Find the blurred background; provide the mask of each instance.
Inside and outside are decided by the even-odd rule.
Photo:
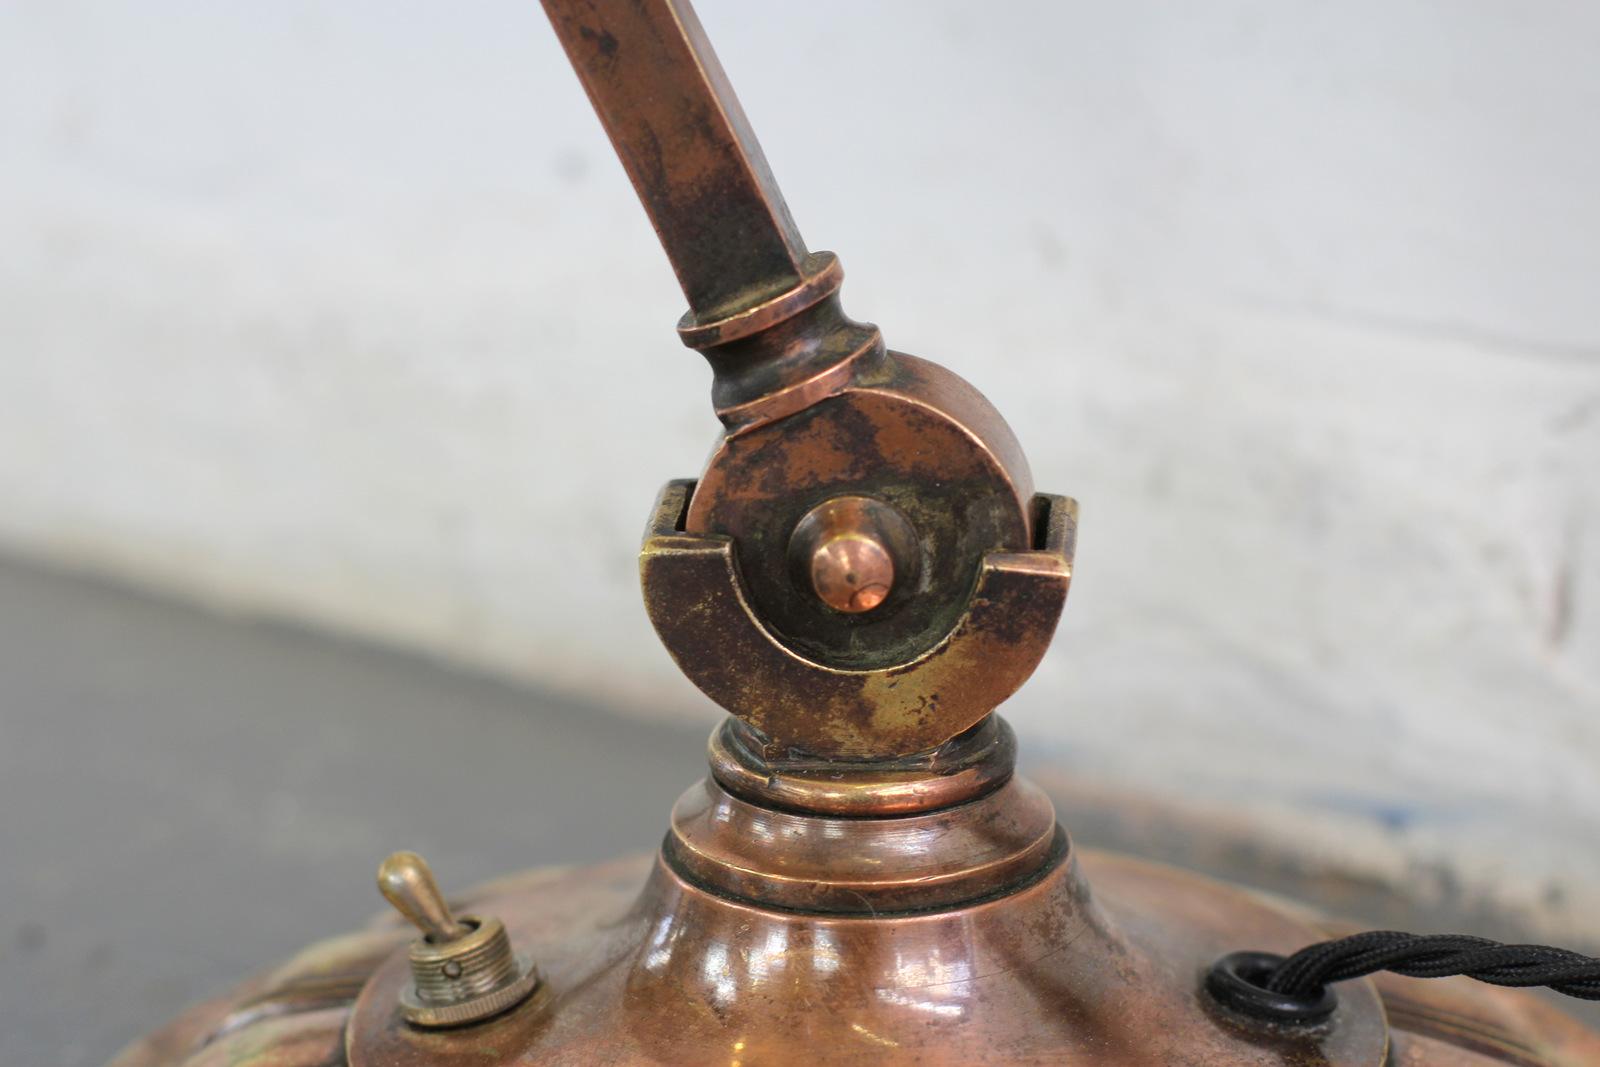
[[[370,871],[389,848],[420,847],[452,885],[524,865],[586,861],[654,844],[719,715],[669,664],[639,606],[634,552],[658,485],[697,473],[716,435],[704,364],[672,336],[683,298],[582,91],[533,0],[227,3],[16,0],[0,7],[0,857],[0,1060],[92,1064],[185,1004],[375,910]],[[811,246],[841,253],[847,306],[899,348],[946,364],[984,390],[1018,431],[1041,489],[1078,496],[1084,514],[1073,593],[1052,654],[1005,710],[1079,835],[1219,869],[1317,873],[1356,911],[1391,894],[1418,911],[1595,947],[1600,941],[1600,162],[1600,8],[1582,0],[1281,3],[701,3],[696,4]]]

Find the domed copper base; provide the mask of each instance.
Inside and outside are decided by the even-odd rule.
[[[1201,991],[1202,973],[1221,954],[1244,947],[1286,952],[1324,936],[1317,928],[1254,895],[1176,870],[1108,854],[1077,854],[1050,815],[1044,848],[1037,843],[1041,793],[1015,778],[987,796],[952,809],[890,818],[823,817],[760,809],[709,780],[684,794],[662,853],[595,867],[529,872],[483,887],[460,902],[477,914],[497,916],[546,977],[536,997],[496,1018],[457,1030],[422,1030],[405,1022],[399,999],[410,978],[404,931],[392,923],[314,949],[226,1001],[202,1006],[121,1057],[115,1067],[229,1065],[233,1067],[489,1067],[493,1065],[794,1064],[1399,1065],[1543,1064],[1560,1067],[1600,1062],[1600,1040],[1525,995],[1453,981],[1396,984],[1389,1014],[1374,982],[1344,983],[1336,1016],[1321,1028],[1296,1032],[1251,1025],[1215,1008]],[[838,878],[815,864],[831,853]]]
[[[545,1012],[514,1012],[469,1036],[428,1034],[404,1025],[392,1003],[409,974],[400,960],[382,966],[354,1005],[347,1048],[351,1067],[484,1064],[484,1049],[505,1050],[494,1062],[524,1064],[1033,1064],[1318,1063],[1378,1067],[1385,1061],[1386,1027],[1376,993],[1361,984],[1346,991],[1337,1025],[1309,1035],[1258,1034],[1213,1017],[1196,989],[1207,964],[1240,940],[1286,950],[1316,937],[1312,930],[1252,900],[1169,870],[1101,857],[1094,872],[1118,907],[1100,907],[1090,895],[1065,842],[1039,879],[1005,897],[931,913],[841,918],[767,909],[728,899],[691,884],[658,856],[643,893],[626,910],[599,908],[562,881],[474,906],[498,910],[531,944],[557,993]]]

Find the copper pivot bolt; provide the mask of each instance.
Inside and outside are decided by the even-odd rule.
[[[916,554],[915,536],[908,521],[894,508],[871,497],[847,496],[826,501],[805,515],[797,525],[790,546],[791,565],[802,572],[816,596],[831,609],[848,614],[868,613],[885,603]]]

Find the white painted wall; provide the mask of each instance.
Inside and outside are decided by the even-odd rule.
[[[1076,494],[1085,508],[1077,581],[1055,651],[1009,712],[1030,745],[1095,776],[1320,818],[1329,851],[1386,856],[1393,874],[1445,860],[1500,896],[1590,919],[1600,875],[1600,6],[1587,2],[1251,3],[704,3],[700,8],[810,242],[842,253],[852,313],[881,323],[892,345],[948,363],[990,394],[1029,448],[1040,488]],[[697,472],[714,434],[704,366],[671,335],[682,302],[647,225],[534,0],[240,3],[17,0],[0,8],[0,538],[11,550],[126,576],[237,608],[310,620],[621,701],[640,713],[716,718],[660,653],[637,602],[633,551],[658,483]]]

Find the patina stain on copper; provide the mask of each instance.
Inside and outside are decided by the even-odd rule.
[[[724,437],[698,481],[684,520],[684,532],[731,537],[738,545],[738,568],[750,602],[776,636],[806,658],[844,669],[867,669],[905,663],[941,640],[956,625],[986,553],[1028,551],[1033,545],[1031,522],[1032,479],[1013,433],[983,397],[964,382],[935,365],[900,353],[889,353],[868,379],[853,379],[840,392],[786,418]],[[792,580],[787,555],[791,538],[808,513],[828,500],[847,495],[871,496],[898,510],[917,533],[914,582],[899,583],[877,610],[845,620]]]
[[[892,760],[845,762],[801,754],[768,758],[763,754],[769,746],[745,724],[731,716],[712,734],[709,751],[712,778],[729,793],[781,810],[801,811],[824,816],[898,815],[958,806],[983,797],[1005,783],[1013,773],[1017,739],[1002,717],[992,714],[965,733],[928,752]]]

